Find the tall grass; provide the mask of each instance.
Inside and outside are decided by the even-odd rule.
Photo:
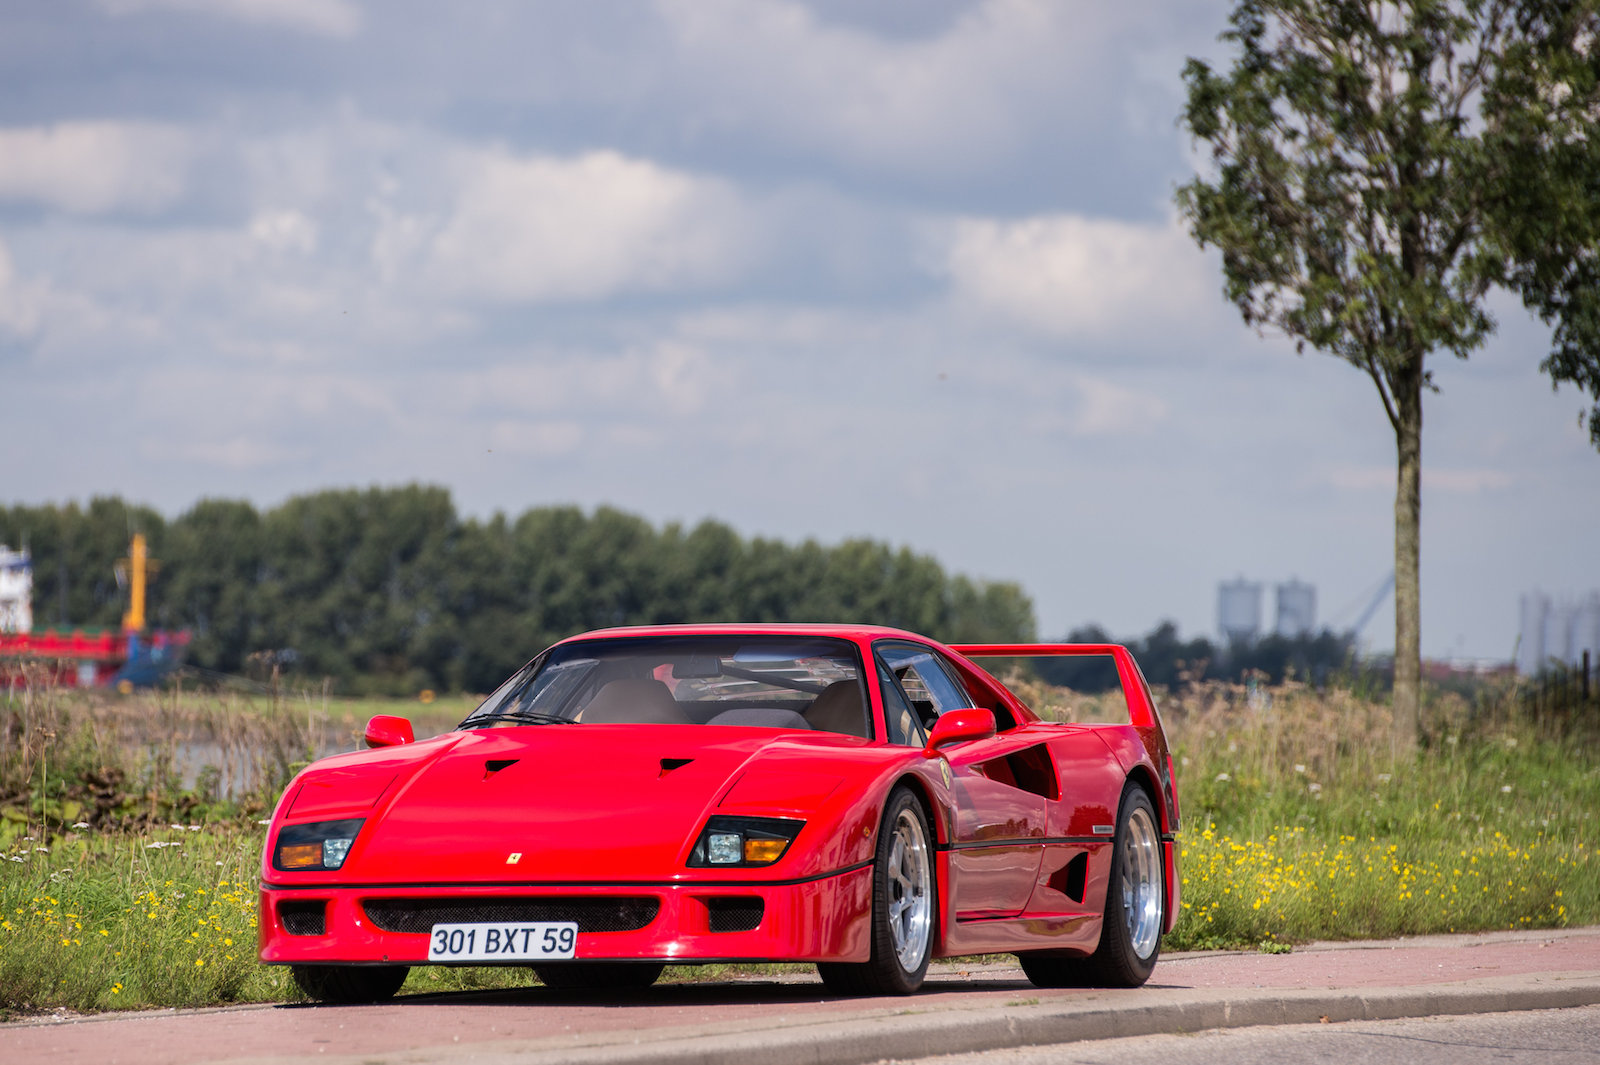
[[[1184,826],[1179,838],[1183,909],[1170,949],[1600,922],[1600,743],[1592,723],[1527,719],[1510,688],[1433,698],[1421,749],[1402,758],[1390,747],[1388,708],[1351,690],[1192,684],[1159,697],[1178,767]],[[318,750],[354,748],[370,712],[403,712],[417,720],[419,736],[449,728],[471,705],[341,704],[310,697],[267,699],[179,692],[122,698],[41,688],[0,697],[0,1013],[61,1007],[82,1010],[284,999],[296,994],[284,970],[256,964],[256,872],[266,810],[291,772]],[[1062,720],[1118,720],[1125,713],[1115,700],[1018,682],[1031,704]],[[408,990],[436,990],[529,983],[525,970],[433,968],[413,971]]]
[[[281,998],[287,993],[286,973],[256,964],[256,874],[261,832],[235,827],[221,831],[177,825],[133,835],[70,832],[47,844],[24,837],[0,863],[0,1010],[27,1011],[58,1007],[79,1010],[157,1006],[198,1006],[224,1002]]]
[[[1600,921],[1600,721],[1531,722],[1517,713],[1517,693],[1509,686],[1482,689],[1474,698],[1438,693],[1428,706],[1422,748],[1402,758],[1391,746],[1388,707],[1342,690],[1315,692],[1291,683],[1269,690],[1220,685],[1193,686],[1167,699],[1162,709],[1175,752],[1185,815],[1180,847],[1184,913],[1170,944],[1177,948],[1507,928],[1548,927]]]
[[[313,758],[359,748],[365,722],[374,713],[403,713],[413,717],[420,737],[451,729],[477,702],[469,696],[451,696],[427,704],[335,699],[313,692],[262,694],[173,690],[121,696],[108,692],[72,690],[36,682],[9,693],[0,688],[0,848],[24,833],[49,836],[82,821],[93,830],[126,830],[178,821],[248,819],[269,808],[288,779]]]

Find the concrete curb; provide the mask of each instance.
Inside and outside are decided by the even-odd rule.
[[[635,1032],[605,1044],[551,1046],[549,1041],[493,1043],[421,1049],[399,1056],[406,1061],[448,1061],[465,1056],[485,1065],[730,1065],[861,1065],[888,1060],[1148,1035],[1190,1033],[1210,1029],[1506,1012],[1600,1004],[1600,973],[1552,973],[1451,984],[1369,989],[1228,991],[1158,990],[1103,992],[1069,1002],[921,1013],[911,1009],[897,1014],[808,1022],[714,1034],[673,1031]]]

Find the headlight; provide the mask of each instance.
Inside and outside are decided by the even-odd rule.
[[[344,820],[288,825],[280,830],[276,843],[273,862],[275,868],[286,871],[336,870],[342,866],[365,819]]]
[[[780,859],[804,825],[804,821],[773,818],[714,816],[710,819],[698,839],[689,857],[688,865],[692,867],[752,867],[769,865]]]

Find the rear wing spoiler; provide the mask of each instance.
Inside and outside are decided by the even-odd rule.
[[[1161,727],[1153,698],[1142,674],[1128,649],[1124,645],[1106,643],[1092,644],[954,644],[948,645],[951,650],[967,658],[1002,657],[1074,657],[1105,656],[1113,659],[1123,691],[1131,725],[1138,727]]]

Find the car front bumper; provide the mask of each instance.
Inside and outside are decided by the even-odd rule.
[[[618,884],[285,886],[265,884],[260,893],[260,960],[269,964],[427,964],[432,921],[575,920],[579,927],[575,960],[628,960],[696,963],[712,961],[867,961],[870,955],[871,865],[799,882],[707,882]]]

